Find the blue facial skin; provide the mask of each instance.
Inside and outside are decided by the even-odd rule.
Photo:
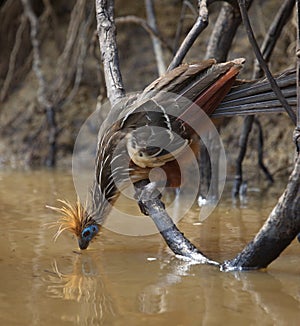
[[[90,242],[93,238],[99,231],[99,229],[98,225],[94,224],[87,226],[83,231],[82,230],[81,236],[78,240],[79,248],[82,250],[86,249],[89,245]]]

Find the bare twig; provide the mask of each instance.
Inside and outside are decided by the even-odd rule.
[[[194,11],[194,8],[190,2],[186,0],[184,0],[182,4],[182,6],[179,21],[177,25],[176,33],[175,35],[173,49],[173,55],[175,55],[177,50],[178,50],[179,42],[182,31],[183,24],[186,14],[186,9],[189,8],[195,15],[196,17],[197,13],[197,12]]]
[[[63,106],[71,102],[76,94],[77,94],[82,77],[83,72],[83,68],[84,62],[88,48],[88,30],[90,27],[93,21],[94,16],[94,12],[95,11],[91,10],[86,21],[87,22],[82,23],[82,25],[79,32],[78,39],[79,37],[78,44],[79,51],[78,55],[77,60],[75,67],[76,70],[75,79],[72,89],[66,98],[63,102]]]
[[[6,98],[8,89],[9,89],[14,73],[16,60],[17,55],[19,51],[22,39],[22,35],[24,31],[26,24],[27,20],[25,16],[21,14],[20,23],[20,24],[17,30],[14,45],[10,55],[8,69],[1,91],[0,98],[1,103]]]
[[[70,82],[77,68],[78,58],[82,50],[79,44],[80,40],[79,33],[80,35],[82,28],[84,31],[84,16],[85,12],[86,0],[77,0],[73,8],[71,15],[67,33],[65,46],[58,60],[57,72],[57,76],[56,81],[52,86],[52,94],[54,103],[58,103],[65,97],[65,93],[70,84]],[[86,35],[83,37],[87,37]]]
[[[267,33],[261,46],[261,51],[266,62],[269,62],[271,56],[274,48],[283,28],[289,20],[290,16],[292,15],[293,9],[295,5],[295,0],[286,0],[281,6]],[[254,79],[259,78],[263,75],[263,71],[259,64],[259,63],[256,59],[254,67],[253,76]]]
[[[262,56],[267,63],[270,59],[277,41],[281,33],[283,28],[288,21],[288,19],[291,15],[294,4],[294,0],[286,0],[282,6],[280,7],[279,11],[270,27],[261,47]],[[245,118],[239,144],[240,152],[236,162],[236,174],[232,192],[233,197],[238,196],[239,192],[239,188],[243,181],[243,176],[242,165],[246,152],[249,135],[251,131],[254,120],[254,116],[249,116]],[[262,158],[262,154],[258,153],[259,166],[263,169],[263,171],[269,180],[273,183],[273,179],[267,168],[264,164]],[[256,59],[253,72],[253,78],[256,79],[263,75],[263,70]]]
[[[39,25],[38,20],[31,7],[30,0],[22,0],[23,5],[25,13],[29,20],[31,27],[30,36],[31,34],[31,39],[33,50],[33,69],[35,73],[39,83],[38,96],[38,100],[41,105],[45,108],[51,107],[51,105],[47,98],[46,83],[44,75],[41,67],[40,44],[38,38],[38,31]]]
[[[84,10],[85,8],[86,0],[78,0],[74,6],[72,11],[67,33],[66,38],[66,44],[64,50],[59,59],[61,63],[61,65],[65,64],[69,58],[72,51],[74,47],[74,43],[78,33],[79,28],[79,24],[83,18],[84,16]]]
[[[51,23],[50,28],[54,29],[53,30],[54,39],[55,39],[57,45],[59,45],[59,32],[57,15],[56,14],[51,3],[51,0],[43,0],[43,4],[45,9],[41,17],[41,23],[42,25],[44,21],[50,17],[51,19]],[[49,25],[47,25],[48,30],[49,29]]]
[[[252,129],[254,117],[253,115],[249,115],[251,116],[247,116],[244,120],[243,127],[239,140],[239,152],[238,156],[236,160],[236,165],[234,182],[232,190],[232,196],[236,198],[239,194],[240,187],[243,181],[242,164],[243,161],[246,153],[249,136]]]
[[[24,11],[29,20],[31,27],[30,33],[33,50],[33,70],[38,80],[39,88],[38,86],[37,97],[38,101],[41,106],[45,111],[49,130],[48,131],[48,138],[49,150],[48,157],[46,161],[46,165],[51,166],[55,166],[56,152],[56,132],[57,128],[56,124],[55,111],[51,103],[48,99],[46,81],[41,67],[40,44],[38,38],[39,23],[37,18],[33,11],[29,0],[22,0]]]
[[[183,2],[187,8],[189,8],[193,17],[195,18],[198,14],[198,13],[195,7],[191,2],[192,1],[184,0]]]
[[[159,75],[163,75],[165,73],[166,69],[161,44],[158,38],[152,35],[151,36],[152,42],[156,59],[158,70]],[[147,16],[147,20],[150,27],[151,26],[153,30],[157,32],[157,28],[155,12],[153,1],[154,0],[145,0],[145,4]]]
[[[252,46],[256,56],[270,83],[273,90],[277,96],[279,101],[280,101],[291,119],[296,126],[296,116],[292,109],[289,105],[287,101],[282,94],[282,93],[271,73],[266,62],[265,61],[256,41],[249,19],[245,3],[245,0],[238,0],[238,2],[240,9],[244,25],[250,42]]]
[[[120,71],[119,64],[118,52],[117,48],[115,32],[114,15],[113,11],[114,9],[114,0],[96,0],[96,8],[97,28],[99,40],[101,54],[104,68],[107,91],[108,97],[112,105],[124,96],[125,92]]]
[[[270,183],[273,183],[274,181],[273,177],[264,163],[263,156],[264,139],[263,138],[263,130],[260,122],[258,118],[256,117],[255,116],[254,122],[256,125],[258,129],[258,150],[257,148],[258,154],[258,164],[261,169],[265,175],[267,179]]]
[[[179,48],[174,57],[167,70],[169,71],[173,69],[179,65],[201,32],[207,27],[208,23],[208,17],[207,0],[198,0],[198,15],[197,19],[192,28],[189,32]]]
[[[146,20],[140,17],[133,15],[129,15],[125,16],[115,17],[115,22],[116,24],[129,23],[133,23],[141,26],[151,37],[156,37],[154,38],[159,39],[160,43],[171,53],[172,53],[172,48],[168,42],[158,31],[154,29],[148,24]]]

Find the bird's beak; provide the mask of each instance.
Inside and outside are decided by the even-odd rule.
[[[83,250],[87,249],[89,245],[90,241],[87,240],[80,237],[79,239],[78,237],[78,244],[80,249]]]

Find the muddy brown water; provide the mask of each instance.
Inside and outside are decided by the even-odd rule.
[[[53,242],[54,229],[49,228],[48,223],[55,221],[55,214],[45,208],[46,204],[55,205],[57,197],[71,200],[75,197],[71,173],[63,171],[0,171],[0,178],[0,325],[220,325],[225,323],[229,325],[298,325],[300,318],[300,266],[299,262],[300,244],[296,241],[265,271],[239,272],[222,273],[215,267],[191,264],[178,259],[168,251],[159,234],[134,238],[104,230],[87,251],[79,252],[75,239],[69,234],[63,234],[57,241]],[[234,205],[225,191],[222,201],[210,217],[201,224],[198,219],[199,209],[194,206],[179,224],[180,230],[210,257],[219,261],[232,258],[250,240],[271,210],[282,189],[281,185],[267,190],[250,191],[247,203]]]

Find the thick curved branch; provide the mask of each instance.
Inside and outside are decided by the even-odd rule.
[[[300,155],[298,155],[294,169],[291,175],[286,189],[273,210],[269,217],[253,240],[232,260],[224,262],[221,269],[224,271],[240,270],[265,268],[280,255],[283,250],[291,243],[300,231]]]
[[[181,233],[165,210],[164,204],[160,201],[161,195],[157,189],[155,183],[150,183],[146,180],[142,180],[142,181],[135,183],[136,198],[137,198],[142,213],[150,216],[160,232],[169,247],[175,254],[192,260],[202,264],[220,265],[218,263],[209,259],[200,251]]]

